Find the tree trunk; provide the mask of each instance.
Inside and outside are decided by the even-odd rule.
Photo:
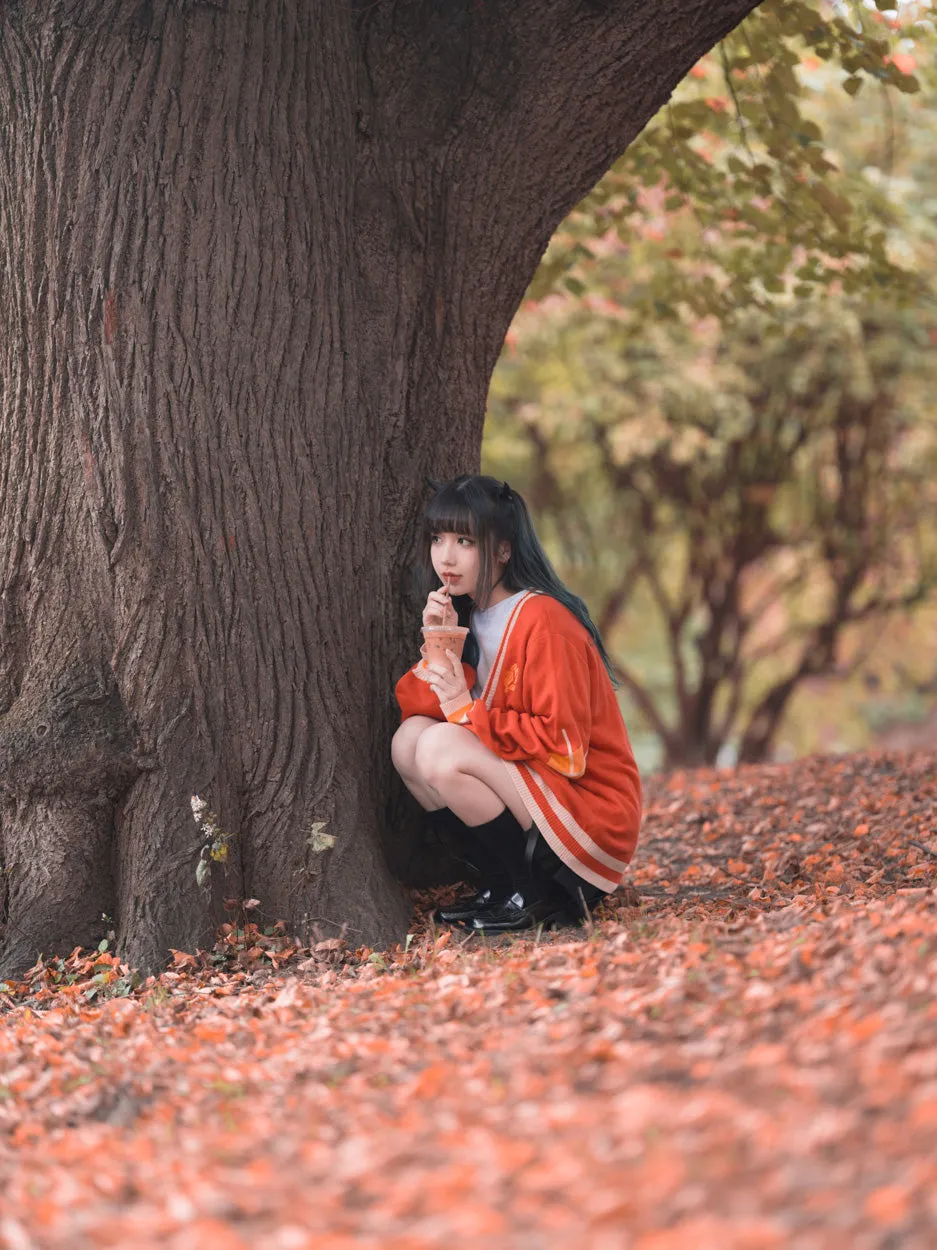
[[[440,477],[477,464],[487,384],[508,324],[555,225],[630,141],[692,63],[754,6],[749,0],[664,0],[658,5],[557,0],[357,0],[201,0],[0,0],[0,844],[7,883],[5,975],[36,955],[95,940],[107,915],[133,964],[156,968],[170,949],[209,944],[225,897],[256,896],[266,916],[302,926],[347,925],[352,941],[379,945],[402,937],[408,911],[386,860],[401,870],[408,840],[400,826],[384,830],[389,809],[392,681],[415,652],[417,611],[405,577],[427,472]],[[204,890],[195,882],[200,840],[189,802],[201,794],[231,839],[231,853]],[[310,839],[316,821],[336,840],[331,850]]]

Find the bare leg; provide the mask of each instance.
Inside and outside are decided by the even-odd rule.
[[[495,819],[507,806],[524,830],[530,828],[532,821],[504,762],[484,745],[466,727],[445,723],[432,723],[418,735],[414,752],[414,764],[419,784],[435,796],[434,807],[448,806],[467,826],[479,825]]]
[[[438,721],[422,716],[413,716],[404,721],[396,732],[392,741],[391,753],[394,766],[407,788],[424,810],[433,811],[445,806],[445,801],[427,785],[416,765],[415,758],[418,742],[425,732],[440,725]]]

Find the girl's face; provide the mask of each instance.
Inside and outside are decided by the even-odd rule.
[[[477,541],[470,536],[451,532],[440,532],[432,535],[430,543],[432,564],[435,572],[454,595],[467,595],[475,599],[479,573],[480,559]]]

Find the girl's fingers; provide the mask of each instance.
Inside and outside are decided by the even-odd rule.
[[[438,624],[443,625],[452,624],[457,621],[457,614],[451,603],[449,596],[439,591],[433,591],[429,593],[426,606],[424,610],[424,624]]]

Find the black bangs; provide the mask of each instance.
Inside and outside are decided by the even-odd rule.
[[[460,488],[457,481],[444,485],[433,498],[428,506],[423,518],[424,537],[428,540],[433,534],[454,533],[473,537],[477,535],[476,513],[471,501]]]

